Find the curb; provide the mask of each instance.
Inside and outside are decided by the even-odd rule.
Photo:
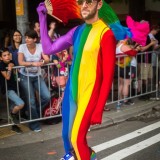
[[[104,114],[103,119],[103,121],[101,125],[91,126],[90,130],[95,130],[107,127],[114,125],[115,125],[124,121],[125,121],[130,118],[133,117],[139,116],[149,112],[153,109],[151,108],[155,108],[159,109],[160,107],[159,108],[160,104],[160,101],[147,101],[145,104],[139,105],[136,106],[136,105],[130,107],[126,109],[124,107],[122,110],[118,111],[114,111],[114,112],[109,114],[109,111],[108,114]]]
[[[153,107],[154,108],[160,108],[160,101],[140,101],[136,102],[136,105],[125,107],[121,107],[121,111],[117,112],[114,105],[110,106],[108,107],[112,110],[110,112],[106,112],[104,111],[102,124],[101,125],[91,126],[90,130],[92,131],[109,127],[110,126],[116,125],[132,117],[135,117],[146,113],[151,111]],[[0,148],[7,148],[11,147],[24,145],[32,143],[40,142],[40,143],[45,141],[48,140],[57,138],[61,140],[62,123],[59,123],[55,125],[48,125],[43,126],[42,132],[36,133],[30,131],[23,134],[11,136],[3,139],[0,139]]]

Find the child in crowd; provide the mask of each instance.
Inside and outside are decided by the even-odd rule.
[[[0,76],[1,82],[3,87],[1,88],[3,95],[5,92],[7,96],[10,101],[10,118],[12,122],[12,123],[17,124],[19,124],[19,117],[18,113],[24,106],[24,101],[18,96],[16,92],[17,92],[17,86],[14,74],[12,70],[12,69],[14,65],[13,61],[11,60],[11,56],[8,50],[9,49],[3,49],[5,50],[0,50]],[[5,85],[6,87],[5,82],[7,82],[7,91],[5,87]],[[15,129],[15,125],[14,126]]]
[[[54,67],[54,72],[53,74],[54,78],[52,78],[52,83],[55,84],[55,83],[59,85],[61,90],[62,97],[63,99],[63,94],[66,84],[68,77],[68,65],[67,67],[68,63],[70,66],[71,62],[71,57],[67,50],[63,50],[62,52],[55,54],[57,55],[52,55],[52,60],[56,67]],[[58,74],[58,70],[59,68],[59,72]],[[55,79],[55,82],[54,81]]]

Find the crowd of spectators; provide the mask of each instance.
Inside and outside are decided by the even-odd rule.
[[[9,33],[7,33],[1,48],[0,55],[0,84],[1,92],[4,94],[6,90],[2,84],[6,80],[8,88],[7,89],[7,96],[10,102],[9,106],[11,121],[14,125],[13,124],[12,130],[16,130],[17,132],[21,132],[17,125],[20,121],[19,120],[19,116],[20,110],[26,115],[29,120],[37,119],[42,117],[42,112],[45,106],[50,102],[51,96],[49,89],[46,82],[41,74],[41,69],[45,64],[52,63],[56,64],[52,68],[51,78],[50,78],[52,89],[56,87],[60,87],[60,95],[62,99],[68,77],[68,65],[71,65],[72,61],[72,48],[67,48],[61,52],[51,56],[45,55],[42,50],[40,34],[40,29],[39,22],[35,21],[30,27],[30,30],[26,32],[24,36],[25,41],[22,45],[23,36],[19,30],[15,30]],[[160,32],[160,25],[151,25],[150,32],[147,37],[147,41],[145,46],[142,46],[131,39],[127,38],[123,40],[117,42],[116,50],[116,54],[117,58],[115,66],[115,78],[118,78],[118,106],[124,105],[127,106],[135,104],[131,99],[128,99],[130,92],[130,87],[132,80],[136,78],[138,82],[137,95],[141,93],[145,93],[148,89],[149,83],[154,76],[157,57],[155,53],[149,51],[156,51],[160,50],[160,40],[159,36]],[[48,34],[53,42],[54,41],[61,36],[55,32],[56,22],[52,21],[48,27]],[[41,131],[41,127],[39,121],[34,121],[29,123],[30,129],[36,132]],[[20,80],[17,85],[15,81],[16,80],[14,66],[25,66],[17,70],[17,75]],[[145,99],[150,97],[145,96],[141,96],[141,99]],[[109,106],[103,109],[109,112]],[[137,54],[142,52],[145,52],[145,54]],[[20,92],[21,93],[17,92],[17,87]]]

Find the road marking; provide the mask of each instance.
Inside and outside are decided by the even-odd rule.
[[[158,122],[157,122],[153,124],[137,130],[128,134],[122,136],[114,139],[107,142],[105,142],[96,146],[93,147],[93,150],[97,151],[95,152],[99,152],[101,151],[109,148],[122,143],[134,138],[135,138],[151,131],[156,129],[160,127],[160,121]]]
[[[159,142],[160,140],[160,134],[158,134],[150,138],[140,142],[136,144],[126,148],[114,153],[114,154],[109,155],[109,156],[102,159],[100,160],[120,160],[133,154],[148,147],[154,144]]]

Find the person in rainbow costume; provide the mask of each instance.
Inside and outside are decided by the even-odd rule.
[[[129,31],[120,25],[118,19],[114,13],[104,1],[100,0],[77,0],[77,2],[80,7],[81,15],[85,22],[85,23],[72,29],[66,34],[57,39],[53,43],[49,38],[47,30],[47,19],[46,21],[47,10],[44,3],[40,3],[37,9],[39,17],[40,25],[41,41],[43,48],[45,54],[51,55],[70,47],[73,46],[73,60],[71,69],[68,81],[66,87],[63,100],[62,107],[62,116],[63,124],[62,135],[66,154],[61,160],[72,160],[76,159],[81,160],[97,160],[96,155],[94,151],[88,146],[86,138],[87,133],[90,125],[101,124],[103,111],[105,105],[110,91],[114,74],[115,62],[115,58],[116,40],[123,39],[126,37]],[[110,17],[105,19],[104,15]],[[113,31],[110,29],[109,24],[113,29]],[[118,24],[116,28],[113,24]],[[118,33],[114,35],[112,32]],[[108,11],[112,11],[109,14]],[[108,19],[111,17],[114,19]]]

